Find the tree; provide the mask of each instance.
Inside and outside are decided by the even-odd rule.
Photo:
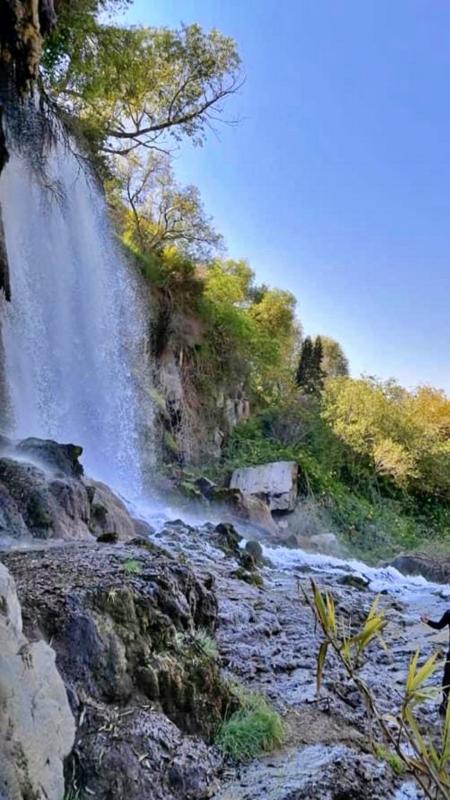
[[[418,494],[450,499],[450,401],[443,392],[425,387],[420,388],[415,392],[409,392],[392,381],[384,383],[370,379],[352,379],[342,377],[326,381],[323,397],[323,416],[337,436],[356,454],[371,463],[375,473],[386,478],[399,488],[407,488]]]
[[[304,339],[301,349],[299,361],[296,374],[296,383],[303,392],[311,395],[319,393],[323,389],[324,376],[321,365],[323,355],[321,338],[317,336],[314,342],[309,336]]]
[[[222,238],[212,227],[211,220],[205,213],[198,190],[195,186],[180,187],[175,180],[169,157],[163,154],[152,151],[144,162],[135,154],[131,154],[125,158],[116,159],[116,174],[121,195],[131,210],[125,220],[125,239],[145,254],[161,251],[162,247],[175,245],[181,254],[196,261],[209,259],[214,251],[220,247]]]
[[[197,25],[182,26],[179,30],[160,29],[145,27],[121,27],[99,22],[95,13],[106,8],[113,11],[123,5],[119,0],[83,0],[80,9],[73,8],[79,4],[63,3],[59,28],[46,42],[42,66],[43,88],[55,104],[79,119],[87,136],[102,152],[127,154],[140,147],[166,150],[186,136],[196,144],[202,144],[208,129],[219,119],[223,111],[223,101],[241,85],[240,60],[234,41],[215,30],[206,33]]]
[[[321,367],[326,377],[336,378],[337,377],[348,376],[349,372],[349,364],[347,359],[340,344],[330,337],[321,335],[320,338],[323,352],[321,362]]]

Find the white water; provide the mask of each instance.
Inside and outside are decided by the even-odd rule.
[[[18,438],[34,436],[79,444],[84,448],[83,462],[88,473],[131,495],[138,493],[142,487],[138,440],[140,422],[138,395],[134,373],[139,362],[143,363],[144,315],[133,278],[111,238],[103,199],[77,157],[60,141],[50,149],[45,169],[45,187],[23,155],[13,151],[0,179],[0,197],[11,277],[12,302],[2,310],[7,383],[13,415],[12,434]]]

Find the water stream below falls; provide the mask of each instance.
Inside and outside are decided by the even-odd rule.
[[[151,515],[147,509],[145,516],[157,526],[154,541],[169,550],[188,559],[200,574],[213,574],[219,605],[220,624],[217,633],[221,659],[229,676],[250,689],[265,694],[279,710],[285,719],[287,738],[281,750],[258,759],[231,774],[213,800],[281,800],[334,797],[332,786],[341,786],[345,798],[361,797],[361,786],[367,782],[367,798],[387,797],[393,800],[414,800],[421,797],[411,779],[392,776],[385,764],[372,756],[368,744],[367,719],[363,704],[351,688],[332,657],[328,656],[321,699],[315,695],[316,658],[321,637],[315,627],[311,612],[299,596],[298,581],[309,592],[311,576],[323,590],[332,592],[339,613],[357,622],[362,621],[377,593],[388,623],[385,633],[387,652],[380,646],[371,646],[362,674],[384,712],[392,712],[399,704],[411,655],[418,647],[423,660],[435,651],[446,652],[449,632],[434,632],[419,622],[422,612],[438,619],[447,606],[450,587],[431,583],[420,577],[406,577],[391,567],[372,568],[356,560],[335,558],[282,547],[263,547],[268,564],[261,570],[265,585],[260,589],[235,578],[236,562],[212,545],[213,526],[164,521]],[[438,735],[440,724],[437,697],[422,704],[417,713],[420,722]],[[431,682],[439,688],[442,669],[438,669]]]

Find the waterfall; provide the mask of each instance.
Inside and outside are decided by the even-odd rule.
[[[143,488],[139,442],[143,424],[136,371],[144,362],[145,310],[135,276],[123,257],[110,232],[104,200],[81,157],[60,136],[47,149],[44,167],[39,171],[32,169],[29,154],[9,143],[10,158],[0,177],[0,198],[11,279],[12,300],[1,311],[6,378],[13,419],[9,432],[16,437],[38,436],[82,445],[85,472],[131,495],[136,495]]]

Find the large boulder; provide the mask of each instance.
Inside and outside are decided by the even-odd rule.
[[[94,536],[106,536],[121,540],[130,540],[143,531],[142,523],[133,521],[121,499],[106,484],[83,477],[83,469],[79,461],[83,449],[73,444],[59,444],[53,441],[32,438],[17,442],[0,437],[0,544],[5,540],[48,539],[90,539]]]
[[[63,682],[55,666],[55,654],[52,648],[43,641],[31,642],[24,636],[22,629],[22,616],[14,582],[5,566],[0,563],[0,732],[0,796],[9,800],[61,800],[64,794],[63,760],[69,753],[74,742],[75,726]]]
[[[265,500],[271,511],[293,511],[296,504],[298,489],[297,485],[298,471],[298,465],[291,461],[279,461],[257,466],[238,469],[233,472],[230,483],[230,488],[239,490],[245,495],[257,496]]]

